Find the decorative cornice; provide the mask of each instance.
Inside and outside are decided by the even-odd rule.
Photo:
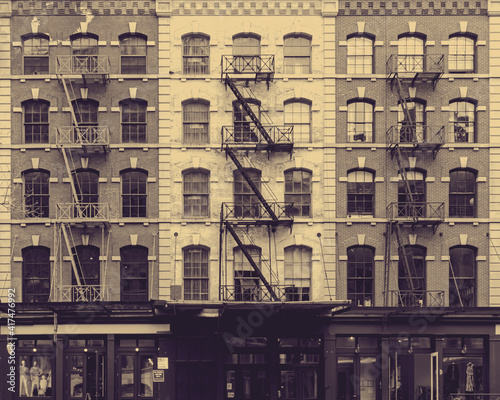
[[[477,1],[473,0],[458,0],[433,1],[429,0],[395,1],[370,1],[364,0],[362,1],[340,0],[338,16],[394,16],[403,15],[407,16],[414,15],[430,16],[473,15],[487,15],[488,7],[488,0],[481,0]]]
[[[113,1],[109,0],[103,1],[62,1],[60,0],[48,1],[11,0],[12,10],[12,15],[17,16],[46,15],[52,16],[59,15],[63,16],[74,15],[156,15],[155,4],[154,0],[147,1],[143,0],[119,0]]]

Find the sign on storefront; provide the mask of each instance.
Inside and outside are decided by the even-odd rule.
[[[168,362],[168,357],[158,357],[157,361],[158,367],[158,369],[163,369],[161,370],[169,369]]]
[[[153,370],[153,382],[164,382],[164,370]]]

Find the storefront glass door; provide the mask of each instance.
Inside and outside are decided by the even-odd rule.
[[[105,399],[105,378],[106,360],[105,355],[96,351],[97,352],[69,355],[67,358],[69,366],[69,395],[71,400],[83,399],[86,400],[101,400]]]

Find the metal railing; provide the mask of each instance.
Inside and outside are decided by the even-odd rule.
[[[87,55],[71,55],[69,56],[56,56],[56,74],[86,74],[90,75],[94,74],[98,75],[109,74],[110,66],[109,56]]]
[[[440,74],[444,73],[444,55],[438,54],[433,55],[391,55],[386,63],[386,68],[387,74],[404,73],[431,73]]]
[[[451,393],[447,395],[445,393],[445,399],[448,400],[500,400],[500,393]]]
[[[97,145],[95,146],[109,145],[109,131],[108,127],[98,126],[71,126],[67,127],[61,127],[57,128],[56,143],[58,145],[70,145],[74,144],[83,145]]]
[[[91,302],[110,301],[110,287],[106,285],[60,285],[59,288],[59,301],[64,302]]]
[[[250,56],[240,55],[233,55],[229,56],[223,55],[221,58],[221,80],[225,74],[256,74],[260,73],[265,74],[273,74],[275,71],[274,55],[256,55]]]
[[[388,296],[388,307],[394,307],[444,307],[444,290],[390,290],[387,292]]]
[[[264,286],[254,285],[256,286],[232,285],[221,285],[220,289],[221,291],[221,297],[222,301],[247,302],[253,302],[274,301],[269,292]],[[277,297],[279,301],[283,302],[290,301],[298,301],[303,300],[298,293],[298,288],[293,285],[270,285]]]
[[[109,220],[109,203],[56,203],[56,219],[61,220]]]
[[[269,212],[262,203],[258,202],[252,204],[248,203],[222,203],[223,220],[232,220],[241,221],[249,219],[255,222],[263,221],[262,222],[272,221],[272,218]],[[293,222],[293,214],[292,216],[293,203],[289,203],[267,202],[276,217],[281,221]]]
[[[437,220],[441,221],[444,220],[445,214],[444,202],[395,202],[389,204],[386,209],[388,219],[394,220],[398,219],[405,220]]]
[[[441,145],[445,143],[445,127],[436,125],[420,125],[416,124],[408,125],[405,124],[397,126],[391,126],[386,133],[387,144],[406,143],[413,143],[430,144]]]
[[[268,144],[259,131],[259,129],[254,124],[248,123],[243,126],[223,126],[221,129],[222,143],[225,144],[262,144],[260,143]],[[270,126],[264,125],[266,132],[275,144],[293,144],[293,126]]]

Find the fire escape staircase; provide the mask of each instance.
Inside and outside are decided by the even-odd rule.
[[[85,278],[80,262],[76,263],[78,256],[74,250],[75,246],[71,226],[81,226],[85,229],[89,226],[101,225],[102,229],[109,228],[109,203],[82,203],[75,184],[76,175],[71,172],[76,169],[73,159],[72,151],[76,147],[58,141],[57,146],[61,152],[70,184],[73,203],[56,203],[57,247],[56,251],[59,255],[56,259],[56,272],[59,276],[59,281],[56,285],[57,292],[56,296],[59,301],[82,302],[109,301],[109,287],[105,285],[86,285]],[[62,285],[63,255],[63,247],[66,249],[77,285]],[[60,76],[68,102],[75,131],[79,132],[79,125],[71,100],[64,76]]]
[[[237,157],[237,151],[242,150],[239,143],[232,141],[224,141],[223,135],[223,148],[238,170],[259,202],[250,206],[252,210],[248,213],[242,212],[243,204],[237,204],[223,203],[221,209],[221,235],[225,227],[231,235],[269,294],[264,297],[273,301],[281,301],[274,287],[269,283],[236,231],[236,226],[246,226],[247,230],[251,226],[266,226],[275,230],[277,226],[286,226],[291,227],[293,223],[293,218],[290,212],[292,204],[273,202],[267,201],[254,181]],[[247,102],[230,76],[226,74],[224,81],[225,85],[230,88],[255,127],[259,134],[262,145],[255,150],[265,150],[269,152],[286,151],[292,151],[293,145],[291,140],[284,146],[277,143],[269,133],[269,128],[264,126]]]
[[[410,226],[413,230],[418,226],[432,226],[434,234],[438,226],[444,219],[444,203],[422,202],[415,201],[419,194],[413,193],[412,186],[408,177],[410,166],[408,157],[410,153],[400,145],[403,138],[410,141],[412,147],[411,154],[417,149],[426,150],[426,148],[419,146],[417,135],[417,126],[409,109],[407,100],[409,97],[403,87],[402,80],[396,71],[390,77],[391,88],[395,86],[404,116],[404,120],[397,132],[393,129],[388,132],[388,145],[387,149],[391,154],[391,158],[395,158],[405,194],[405,202],[390,203],[387,208],[388,221],[386,235],[386,245],[384,295],[385,304],[389,306],[421,306],[425,304],[428,293],[415,286],[415,282],[418,282],[417,272],[411,247],[403,241],[402,226]],[[391,267],[391,243],[393,234],[395,234],[398,248],[398,253],[404,266],[408,289],[405,293],[399,289],[399,279],[397,290],[389,290],[389,279]],[[433,157],[443,143],[432,144]],[[397,276],[399,268],[392,272]]]

